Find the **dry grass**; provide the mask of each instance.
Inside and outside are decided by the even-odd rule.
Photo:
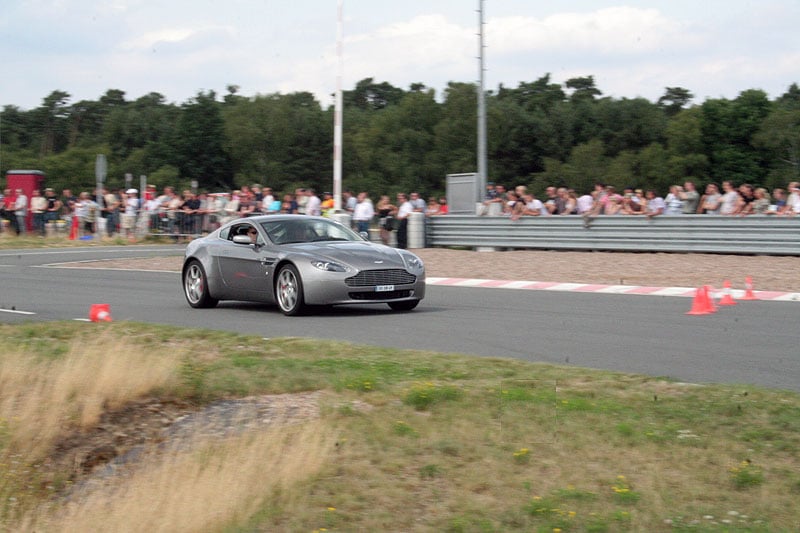
[[[68,501],[60,489],[35,492],[14,509],[9,502],[23,491],[4,491],[0,475],[0,529],[50,531],[138,530],[249,531],[311,531],[315,530],[378,531],[794,531],[799,529],[797,500],[800,489],[800,395],[745,386],[679,384],[655,378],[503,360],[393,350],[303,339],[273,339],[267,347],[256,337],[115,322],[107,327],[121,339],[106,357],[119,360],[108,372],[129,378],[154,365],[159,351],[189,351],[163,376],[144,379],[139,391],[163,387],[162,396],[212,399],[269,392],[324,391],[325,405],[319,420],[266,432],[256,431],[230,441],[200,442],[192,447],[145,457],[112,487],[100,484],[84,491],[75,486]],[[76,426],[94,418],[92,404],[104,409],[127,400],[110,392],[121,386],[103,373],[96,342],[86,342],[86,325],[56,324],[47,329],[49,339],[39,338],[36,327],[0,327],[12,342],[40,355],[54,353],[52,341],[71,348],[45,360],[19,353],[1,363],[0,369],[23,368],[2,378],[0,397],[6,398],[8,385],[18,401],[33,384],[33,396]],[[36,431],[21,418],[11,431],[0,422],[0,450],[24,431],[31,442]],[[72,370],[69,361],[95,361],[80,371]],[[23,468],[34,469],[20,460],[12,470],[24,481]],[[39,379],[64,392],[50,397]],[[58,372],[71,375],[71,386],[59,385]],[[111,383],[100,392],[92,381]],[[32,416],[44,416],[31,407]]]
[[[245,522],[264,507],[285,504],[300,496],[293,488],[318,472],[327,462],[334,447],[333,433],[318,420],[306,424],[280,428],[232,438],[219,442],[202,442],[184,450],[152,456],[137,468],[121,487],[111,490],[102,486],[66,505],[52,505],[26,518],[20,525],[20,530],[74,532],[97,531],[136,532],[140,531],[167,532],[215,531],[237,522]]]
[[[9,433],[8,453],[21,454],[25,462],[35,461],[47,454],[56,440],[70,430],[89,428],[96,424],[104,410],[118,408],[133,400],[158,390],[174,387],[178,384],[180,364],[185,354],[181,350],[162,352],[145,351],[115,334],[106,333],[92,339],[73,344],[66,356],[48,359],[15,349],[0,358],[0,418]]]

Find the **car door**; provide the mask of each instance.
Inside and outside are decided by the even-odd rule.
[[[245,299],[271,300],[270,273],[273,254],[269,253],[264,236],[257,226],[248,222],[242,222],[231,227],[224,246],[221,248],[218,262],[220,270],[220,275],[227,288],[239,297]],[[237,235],[246,235],[254,229],[259,233],[255,244],[241,244],[233,242],[233,237]]]

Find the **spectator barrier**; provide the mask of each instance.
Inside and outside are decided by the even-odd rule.
[[[479,249],[526,249],[715,253],[777,255],[800,255],[800,217],[781,217],[768,215],[732,216],[695,215],[646,217],[642,216],[600,216],[589,219],[579,216],[522,217],[516,221],[506,217],[458,215],[429,217],[426,221],[427,245],[433,247],[463,247]]]
[[[800,256],[800,218],[768,215],[731,216],[693,215],[647,217],[641,216],[601,216],[590,218],[571,216],[525,217],[515,220],[502,216],[454,215],[427,217],[420,213],[412,213],[409,223],[409,248],[436,247],[462,247],[483,250],[514,249],[575,250],[750,254]],[[148,233],[166,236],[191,238],[210,231],[226,220],[219,217],[199,216],[189,224],[183,219],[174,223],[162,215],[141,211],[131,232],[140,238]],[[65,233],[69,227],[61,220],[47,225],[47,234]],[[377,232],[372,232],[371,240],[379,240]]]

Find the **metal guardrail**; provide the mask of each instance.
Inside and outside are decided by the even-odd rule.
[[[588,219],[578,216],[538,217],[523,217],[518,220],[502,217],[461,215],[429,217],[426,221],[427,246],[462,247],[485,249],[528,249],[670,252],[719,253],[800,256],[800,217],[791,218],[766,215],[754,215],[743,217],[729,217],[705,215],[661,216],[650,219],[637,216],[600,216]]]

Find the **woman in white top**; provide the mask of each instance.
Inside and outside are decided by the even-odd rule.
[[[681,186],[675,185],[671,185],[669,191],[669,192],[664,199],[665,206],[664,215],[679,215],[683,214],[683,207],[684,203],[681,197],[683,191]]]

